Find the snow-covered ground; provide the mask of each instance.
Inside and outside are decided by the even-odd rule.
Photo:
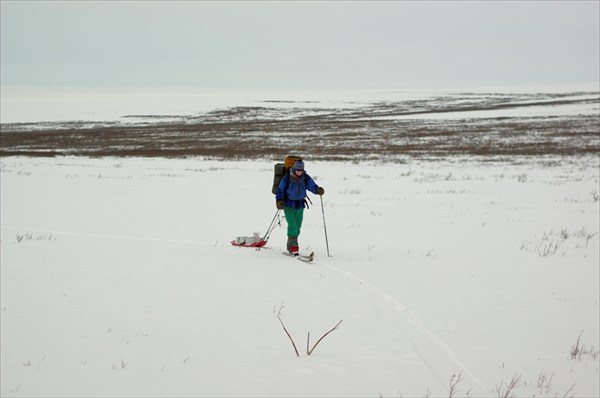
[[[316,262],[308,264],[280,255],[286,239],[284,220],[274,231],[265,250],[232,247],[229,241],[240,235],[265,232],[276,211],[271,188],[272,164],[268,162],[221,162],[196,159],[43,158],[7,157],[1,159],[1,396],[358,396],[362,397],[437,396],[497,397],[502,395],[599,397],[599,166],[597,158],[535,162],[496,163],[467,160],[381,164],[307,162],[307,170],[326,191],[323,200],[330,254],[328,258],[320,199],[313,196],[300,239],[302,250],[316,252]],[[319,343],[310,357],[305,351],[308,331],[311,346],[342,319],[342,323]],[[278,319],[278,314],[299,349],[299,358]]]

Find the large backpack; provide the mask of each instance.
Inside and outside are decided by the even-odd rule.
[[[298,160],[303,161],[303,158],[298,156],[289,155],[284,158],[284,163],[279,163],[275,164],[274,169],[274,177],[272,191],[273,194],[276,194],[277,189],[280,182],[283,177]]]

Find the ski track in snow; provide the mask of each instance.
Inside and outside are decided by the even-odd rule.
[[[449,363],[461,371],[469,378],[477,396],[485,396],[488,391],[480,380],[462,363],[455,352],[437,336],[421,324],[414,313],[393,297],[381,289],[351,272],[342,270],[326,262],[315,259],[312,264],[320,264],[328,268],[341,276],[355,280],[377,295],[404,317],[400,322],[396,321],[397,326],[412,344],[416,352],[430,370],[441,386],[446,386],[449,376],[436,365],[443,359],[447,363]],[[226,246],[226,243],[146,237],[111,234],[101,234],[51,230],[32,228],[21,228],[13,226],[2,226],[3,229],[35,231],[41,233],[60,235],[81,236],[114,239],[148,241],[215,246]],[[273,249],[264,247],[261,249]]]
[[[358,282],[382,298],[398,312],[404,316],[404,320],[408,323],[408,327],[398,323],[399,328],[410,341],[417,353],[442,386],[446,386],[448,381],[447,376],[443,371],[437,370],[435,364],[440,363],[440,354],[446,362],[450,363],[462,371],[470,380],[477,396],[484,396],[489,395],[485,386],[460,360],[455,352],[443,341],[420,323],[414,313],[410,311],[407,307],[390,295],[369,282],[357,276],[351,272],[342,270],[332,265],[322,261],[314,261],[318,264],[321,264],[339,274],[354,280]],[[430,350],[431,342],[435,345]]]
[[[190,244],[214,246],[219,245],[219,243],[188,240],[171,239],[147,237],[134,236],[110,234],[100,234],[75,232],[48,230],[36,228],[20,228],[12,226],[2,226],[2,229],[9,229],[23,231],[23,230],[32,231],[48,234],[76,236],[86,236],[100,238],[119,239],[128,240],[149,241]]]

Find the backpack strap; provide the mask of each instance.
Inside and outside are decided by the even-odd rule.
[[[285,172],[282,178],[285,182],[284,192],[284,196],[283,200],[286,200],[287,198],[287,191],[289,183],[289,177],[288,172]]]

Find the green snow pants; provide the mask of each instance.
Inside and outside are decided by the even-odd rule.
[[[299,208],[297,209],[289,207],[284,207],[284,212],[286,220],[288,225],[287,232],[288,238],[287,247],[288,251],[293,253],[298,252],[299,248],[298,239],[297,239],[300,234],[303,218],[304,208]]]

